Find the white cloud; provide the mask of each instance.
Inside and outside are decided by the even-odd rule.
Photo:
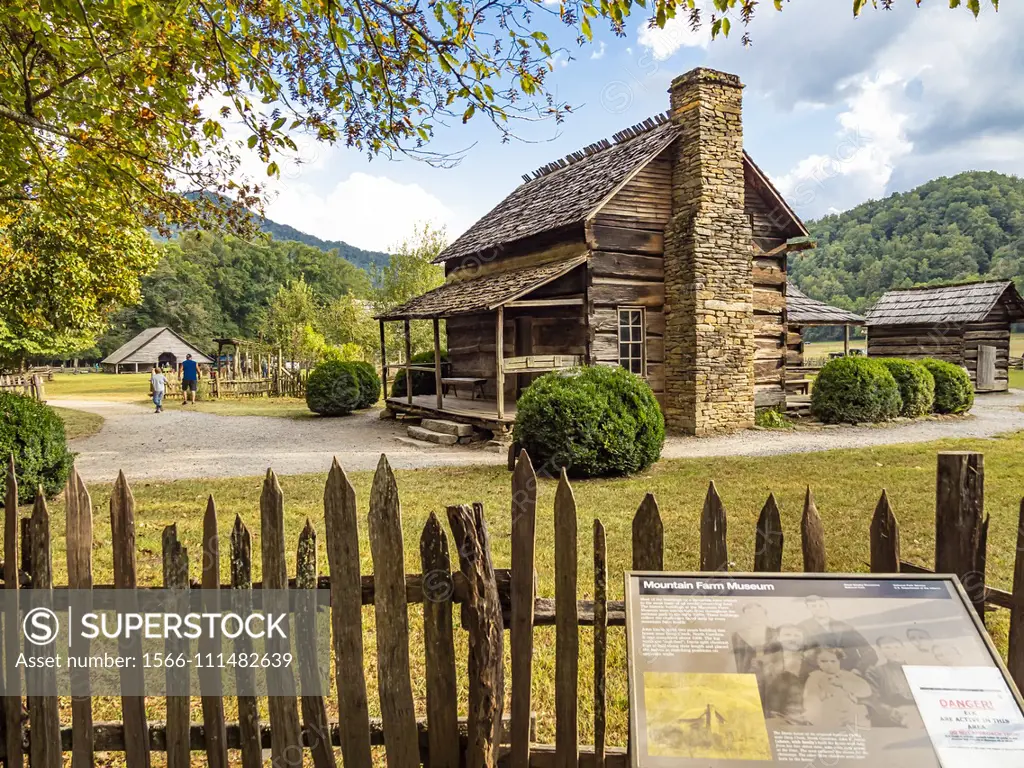
[[[323,239],[340,240],[364,249],[385,250],[398,243],[411,233],[415,224],[426,221],[447,227],[453,237],[459,230],[456,216],[443,202],[417,184],[400,183],[387,177],[355,172],[326,191],[297,181],[283,183],[277,187],[266,207],[266,216]]]
[[[706,49],[711,41],[709,28],[707,24],[702,25],[700,29],[696,30],[691,29],[688,16],[684,13],[666,22],[663,28],[652,27],[645,23],[641,25],[638,31],[638,41],[641,46],[650,50],[653,56],[659,61],[668,59],[681,48],[702,48]]]
[[[599,41],[598,46],[591,54],[590,57],[593,60],[597,60],[603,58],[606,52],[606,43],[603,41]]]
[[[826,102],[840,105],[833,147],[810,154],[775,181],[804,216],[816,216],[911,187],[936,176],[974,169],[1018,172],[1024,163],[1016,159],[1024,143],[1024,95],[1016,84],[1024,73],[1024,61],[1010,52],[1016,50],[1015,31],[1024,15],[1019,8],[985,16],[977,21],[962,13],[935,6],[909,12],[899,30],[881,39],[875,50],[866,50],[860,70],[818,91]],[[800,83],[790,85],[790,93],[800,99]],[[835,55],[847,56],[849,47]]]

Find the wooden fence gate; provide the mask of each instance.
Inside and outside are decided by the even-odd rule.
[[[26,722],[17,686],[2,700],[6,765],[21,766],[26,751],[33,766],[56,768],[69,750],[74,768],[92,765],[95,752],[123,751],[128,768],[149,767],[151,751],[165,751],[168,767],[187,767],[191,751],[202,751],[213,768],[227,765],[229,751],[237,750],[241,766],[257,768],[268,748],[276,766],[310,763],[318,768],[334,768],[338,746],[346,768],[371,768],[371,745],[383,745],[388,767],[483,768],[501,763],[542,768],[626,768],[626,745],[607,745],[608,630],[624,626],[624,603],[609,600],[605,533],[601,520],[594,520],[593,552],[579,552],[576,503],[570,482],[562,472],[554,499],[554,597],[535,595],[536,475],[527,454],[521,453],[512,476],[511,569],[494,568],[483,505],[451,506],[445,511],[451,539],[437,515],[430,513],[419,540],[420,574],[406,572],[398,486],[385,456],[377,466],[368,503],[369,539],[374,575],[360,574],[358,518],[361,513],[353,486],[337,461],[331,467],[323,493],[328,576],[317,574],[316,535],[308,521],[297,540],[296,576],[290,581],[285,566],[284,496],[272,470],[267,473],[259,502],[262,583],[252,583],[252,536],[240,516],[235,518],[228,547],[219,542],[216,502],[210,496],[204,515],[198,583],[175,524],[162,530],[164,586],[236,589],[329,587],[338,722],[328,722],[326,702],[322,697],[270,697],[265,723],[256,697],[237,697],[238,722],[225,722],[224,697],[203,693],[201,723],[190,722],[188,696],[167,697],[165,723],[148,722],[144,697],[121,697],[122,722],[94,723],[92,698],[72,698],[70,723],[60,723],[57,697],[30,697]],[[1019,686],[1024,680],[1024,527],[1020,527],[1013,594],[988,589],[983,578],[988,519],[983,514],[983,458],[975,452],[938,454],[935,563],[937,571],[957,573],[981,616],[988,605],[1011,609],[1009,667]],[[27,519],[19,515],[13,457],[9,463],[5,504],[3,579],[5,589],[53,589],[49,513],[41,494]],[[88,490],[75,471],[66,484],[68,588],[94,590],[92,566],[93,509]],[[555,625],[555,744],[534,744],[531,698],[535,626]],[[126,478],[118,476],[109,505],[116,588],[136,587],[135,502]],[[665,533],[655,496],[646,494],[632,520],[632,569],[663,571]],[[899,527],[883,490],[869,525],[871,572],[914,571],[900,560]],[[722,571],[728,567],[725,508],[712,482],[700,516],[700,571]],[[757,520],[753,572],[780,572],[785,535],[774,496],[769,496]],[[579,626],[593,626],[593,745],[579,745]],[[825,572],[827,563],[825,538],[813,495],[807,490],[799,536],[805,572]],[[410,666],[409,603],[421,606],[425,657],[426,721],[416,721]],[[380,719],[369,717],[362,606],[374,604]],[[459,719],[453,608],[457,605],[468,636],[468,717]],[[16,619],[3,628],[11,682],[11,652],[21,646],[21,627]],[[579,584],[579,557],[593,558],[594,584]],[[505,714],[504,646],[511,652],[510,711]],[[218,585],[220,557],[230,556],[230,584]],[[581,587],[595,595],[589,602],[577,599]]]

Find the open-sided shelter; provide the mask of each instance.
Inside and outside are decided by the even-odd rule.
[[[538,374],[582,364],[621,365],[646,379],[660,402],[670,431],[703,435],[753,425],[755,406],[777,406],[786,403],[786,254],[812,245],[804,225],[743,149],[740,81],[735,75],[699,68],[675,79],[670,88],[670,110],[524,176],[524,183],[450,245],[438,258],[446,270],[446,284],[380,316],[382,345],[384,321],[432,320],[435,324],[435,366],[421,366],[435,375],[437,395],[389,398],[389,409],[422,415],[442,415],[501,431],[514,421],[516,396]],[[439,321],[444,319],[449,363],[441,369]],[[468,394],[457,398],[443,395],[446,389]]]
[[[882,295],[867,314],[869,356],[916,358],[933,357],[965,366],[977,392],[1008,390],[1008,370],[1011,324],[1024,319],[1024,300],[1011,281],[983,281],[941,286],[890,291]]]
[[[200,364],[212,364],[213,360],[168,327],[153,327],[142,331],[100,362],[106,371],[117,373],[126,370],[137,371],[159,365],[175,368],[190,354]]]
[[[850,328],[865,325],[865,318],[851,311],[830,305],[807,296],[791,281],[787,286],[786,302],[787,306],[787,322],[789,334],[787,340],[788,354],[787,365],[799,367],[804,366],[804,349],[803,330],[808,327],[842,326],[844,330],[844,354],[850,354]]]

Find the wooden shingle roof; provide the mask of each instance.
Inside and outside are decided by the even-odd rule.
[[[794,325],[862,325],[866,322],[864,317],[851,311],[832,306],[818,300],[812,299],[799,290],[795,284],[790,281],[787,285],[786,303],[788,323]]]
[[[671,122],[665,114],[659,114],[614,135],[614,141],[600,141],[524,176],[524,182],[451,244],[435,259],[436,263],[497,249],[525,238],[581,224],[594,213],[637,171],[666,149],[678,135],[679,127]],[[759,189],[773,199],[789,222],[792,232],[807,236],[807,229],[764,174],[744,151],[744,161]]]
[[[934,324],[957,324],[983,321],[1001,299],[1009,301],[1011,314],[1016,317],[1024,317],[1024,301],[1011,281],[992,281],[893,291],[883,294],[867,314],[867,326]]]
[[[455,279],[376,317],[385,320],[412,319],[428,319],[490,311],[530,292],[560,277],[587,261],[588,254],[584,253],[576,257],[552,263],[506,271],[470,279]]]
[[[144,330],[102,360],[102,364],[155,364],[162,352],[170,352],[183,359],[185,354],[192,354],[197,363],[212,364],[213,360],[168,327],[153,327]]]
[[[495,248],[534,235],[581,223],[596,208],[634,171],[658,155],[676,136],[677,128],[661,115],[645,123],[616,135],[617,143],[601,142],[538,170],[533,177],[518,187],[493,209],[474,224],[438,256],[437,263]]]

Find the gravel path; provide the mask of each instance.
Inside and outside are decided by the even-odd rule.
[[[334,455],[350,470],[374,469],[381,453],[386,453],[393,468],[407,468],[505,463],[505,454],[486,450],[482,446],[450,447],[410,445],[397,439],[405,436],[405,427],[393,421],[380,421],[376,410],[337,419],[300,419],[248,416],[223,416],[176,409],[157,415],[142,406],[91,400],[50,400],[52,405],[97,413],[106,419],[98,434],[70,442],[84,479],[109,483],[121,468],[130,479],[163,479],[260,475],[272,466],[279,475],[327,471]],[[874,427],[809,428],[787,431],[748,431],[714,438],[668,438],[663,457],[758,456],[929,441],[944,438],[983,438],[1024,429],[1024,391],[1015,390],[1009,394],[979,395],[971,417],[957,420],[930,420]]]

